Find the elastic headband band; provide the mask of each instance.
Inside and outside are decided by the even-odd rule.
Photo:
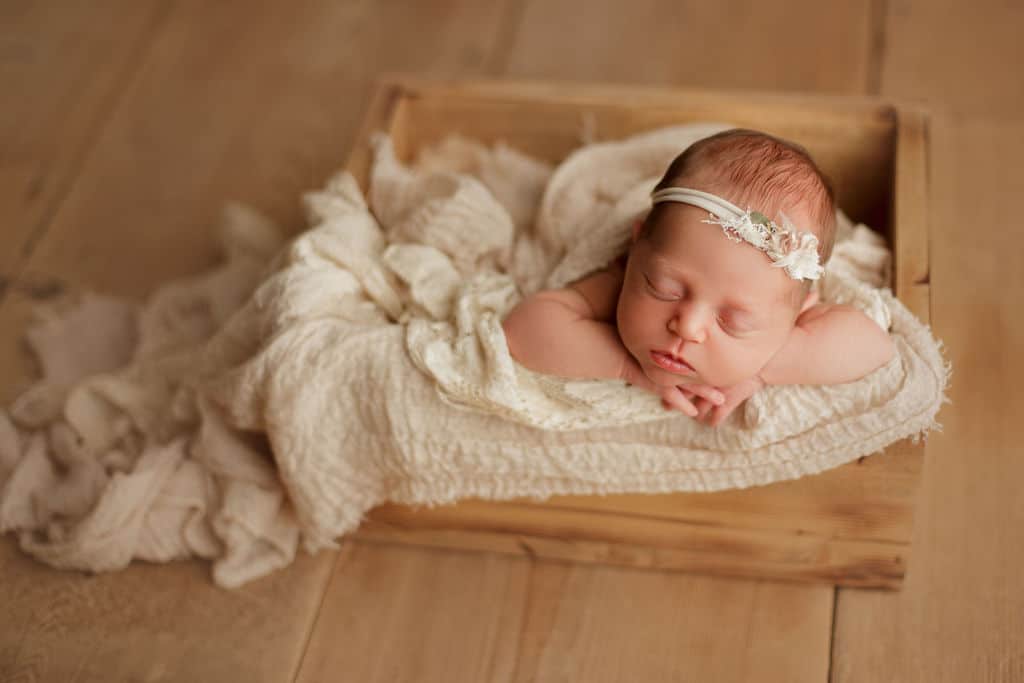
[[[766,253],[772,261],[773,266],[785,269],[792,279],[818,280],[824,270],[820,264],[817,251],[818,239],[813,233],[798,230],[781,211],[782,227],[757,211],[743,210],[719,196],[691,188],[667,187],[652,193],[652,204],[671,201],[689,204],[708,211],[712,217],[701,222],[720,225],[726,236],[734,242],[744,241]]]
[[[656,204],[665,201],[673,201],[687,203],[704,209],[722,218],[736,218],[743,215],[743,211],[725,199],[709,193],[688,188],[667,187],[652,194],[652,203]]]

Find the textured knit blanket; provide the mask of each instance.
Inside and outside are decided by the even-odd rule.
[[[556,494],[699,491],[746,487],[818,473],[935,427],[949,371],[929,330],[889,293],[889,252],[877,234],[839,214],[840,238],[819,288],[824,301],[855,304],[892,333],[898,357],[862,380],[843,385],[770,387],[757,394],[716,429],[663,409],[658,398],[616,380],[569,380],[533,373],[511,360],[500,319],[525,293],[566,284],[608,263],[626,248],[631,220],[649,208],[648,194],[671,159],[688,144],[727,126],[710,124],[663,129],[622,141],[585,145],[555,168],[500,144],[491,148],[455,136],[423,152],[412,167],[396,160],[388,137],[376,137],[368,201],[351,175],[342,171],[304,199],[311,228],[287,243],[271,222],[240,205],[228,205],[220,232],[226,259],[206,274],[165,284],[143,305],[87,293],[71,307],[43,309],[27,335],[45,375],[0,416],[0,530],[15,530],[23,550],[56,567],[101,571],[121,568],[134,559],[165,561],[192,556],[212,558],[214,581],[230,588],[291,563],[300,544],[309,553],[333,546],[379,503],[444,504],[464,497],[541,499]]]

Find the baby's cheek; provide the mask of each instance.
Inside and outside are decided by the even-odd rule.
[[[635,306],[631,305],[628,301],[620,300],[616,314],[616,326],[620,337],[627,346],[635,343],[638,337],[642,335],[643,331],[640,325],[642,318],[638,313]]]
[[[701,371],[708,384],[724,388],[732,386],[752,377],[761,369],[759,358],[761,354],[753,353],[749,349],[735,348],[719,348],[717,353],[709,354],[709,361]]]

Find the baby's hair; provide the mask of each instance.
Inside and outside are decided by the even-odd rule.
[[[671,187],[689,187],[718,194],[743,209],[750,208],[772,217],[797,206],[805,206],[814,225],[796,227],[814,232],[819,240],[818,252],[821,264],[825,264],[831,255],[835,237],[835,196],[830,182],[803,147],[762,132],[746,129],[730,129],[700,140],[692,144],[673,160],[655,190]],[[642,235],[648,234],[666,204],[662,203],[653,208],[643,226]],[[806,281],[798,291],[808,292],[810,283]]]

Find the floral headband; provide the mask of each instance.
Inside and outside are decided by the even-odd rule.
[[[723,198],[712,194],[688,188],[669,187],[652,193],[652,204],[668,201],[682,202],[705,209],[710,213],[710,218],[701,222],[720,225],[726,236],[734,242],[744,241],[766,253],[773,262],[773,266],[784,268],[790,277],[797,280],[817,280],[825,270],[820,264],[817,250],[818,240],[814,234],[797,230],[786,215],[780,212],[783,225],[781,229],[776,223],[757,211],[743,211]]]

